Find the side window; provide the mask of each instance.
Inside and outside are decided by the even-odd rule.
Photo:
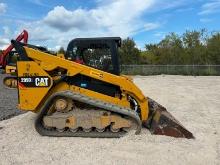
[[[109,48],[94,48],[92,49],[90,48],[83,51],[83,57],[85,61],[86,65],[105,71],[108,71],[113,70],[112,62],[111,57],[111,53]]]
[[[66,54],[66,58],[73,61],[77,61],[79,63],[101,70],[111,73],[114,73],[114,67],[112,63],[112,52],[109,46],[105,43],[84,43],[80,42],[82,43],[78,43],[69,48]]]

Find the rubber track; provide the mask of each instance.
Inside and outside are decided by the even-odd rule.
[[[61,91],[63,92],[58,92],[50,96],[49,98],[44,104],[35,122],[35,128],[40,135],[44,136],[65,137],[81,137],[102,138],[118,138],[123,136],[127,133],[125,131],[121,132],[115,133],[108,131],[109,132],[106,131],[101,133],[94,131],[88,133],[81,131],[79,131],[75,133],[73,133],[69,131],[59,132],[55,130],[46,130],[42,124],[43,118],[47,113],[47,109],[48,110],[53,100],[57,97],[66,97],[87,104],[109,111],[121,114],[121,115],[125,115],[135,120],[137,124],[137,129],[135,133],[135,134],[139,134],[141,131],[142,123],[138,115],[134,110],[128,109],[109,103],[86,96],[75,92],[69,91]]]

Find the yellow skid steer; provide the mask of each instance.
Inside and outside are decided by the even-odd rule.
[[[147,127],[152,134],[166,135],[175,137],[194,138],[192,133],[185,128],[163,107],[150,98],[144,96],[140,89],[134,84],[131,78],[120,74],[118,55],[118,49],[122,43],[120,37],[106,37],[102,38],[78,38],[71,41],[68,46],[65,54],[65,58],[61,58],[34,48],[34,45],[23,44],[13,39],[12,43],[19,55],[19,59],[17,62],[17,72],[19,103],[19,107],[21,110],[34,112],[38,114],[35,123],[35,127],[38,133],[44,136],[60,136],[91,137],[102,137],[106,138],[121,137],[133,129],[137,135],[141,132],[142,127]]]

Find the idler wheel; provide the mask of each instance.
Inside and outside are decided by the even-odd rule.
[[[114,133],[120,132],[118,131],[121,129],[117,128],[119,129],[115,129],[113,125],[110,126],[110,131]]]

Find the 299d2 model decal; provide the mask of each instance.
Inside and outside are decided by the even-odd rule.
[[[50,80],[50,78],[48,77],[19,77],[18,80],[20,86],[25,87],[49,87],[51,83]]]

